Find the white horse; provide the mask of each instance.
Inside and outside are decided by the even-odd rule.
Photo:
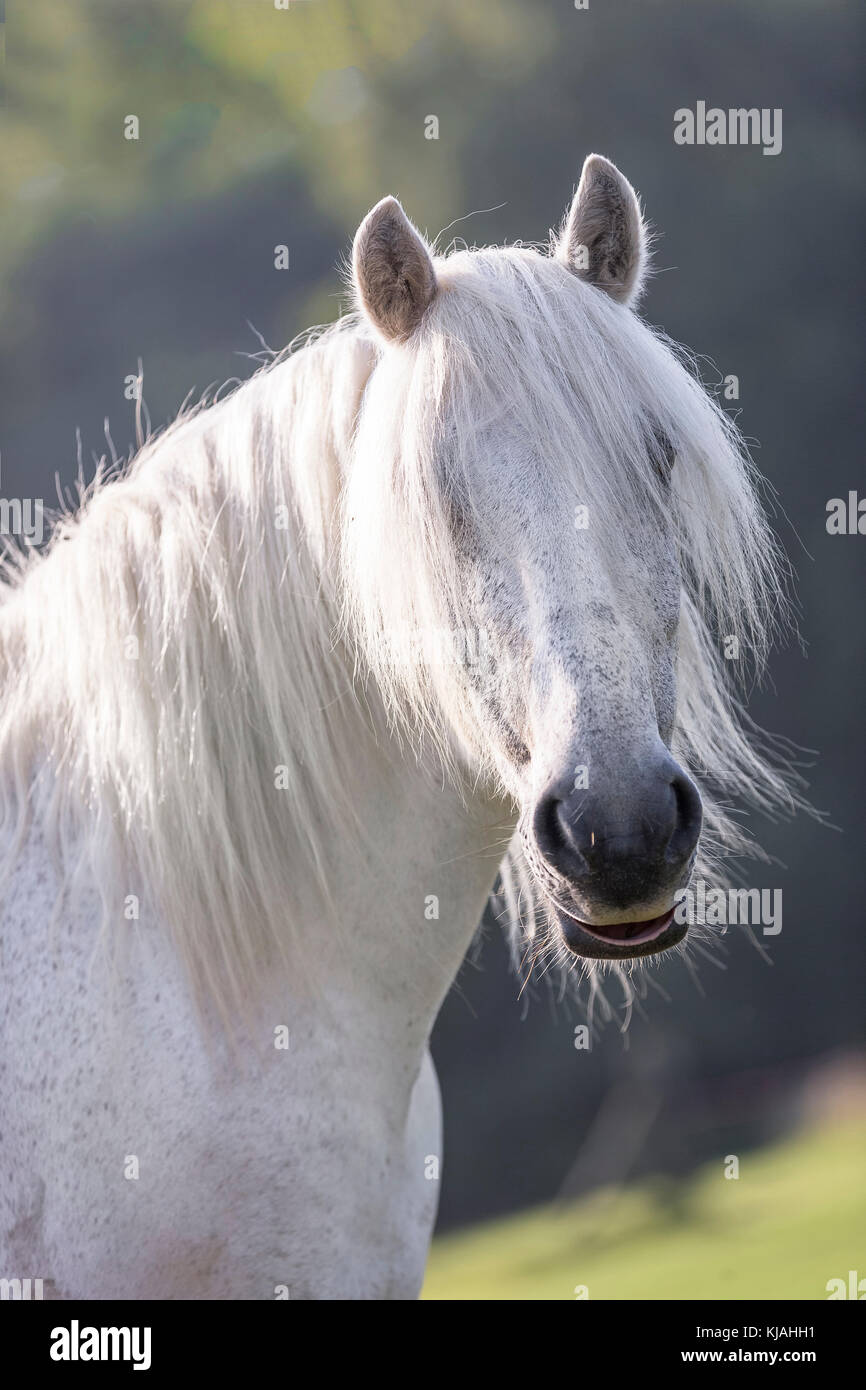
[[[0,811],[2,815],[2,1052],[0,1056],[0,1276],[41,1278],[54,1298],[409,1298],[419,1293],[437,1202],[441,1107],[427,1039],[500,871],[518,949],[601,971],[678,946],[687,931],[671,914],[698,854],[743,849],[745,839],[723,807],[733,795],[770,809],[797,799],[787,772],[756,744],[727,678],[734,666],[759,665],[784,602],[779,559],[739,436],[673,347],[632,311],[646,272],[646,235],[635,191],[610,162],[591,155],[561,233],[551,247],[462,250],[437,258],[391,197],[374,207],[354,239],[355,313],[270,364],[228,398],[182,415],[115,478],[100,477],[74,516],[61,517],[48,550],[13,563],[0,603]],[[721,642],[737,638],[740,661],[725,662]]]

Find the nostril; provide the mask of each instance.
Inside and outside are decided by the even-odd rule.
[[[546,796],[537,805],[533,819],[533,835],[539,850],[545,857],[555,861],[564,843],[559,812],[562,804],[560,800],[553,796]]]
[[[584,834],[583,815],[583,807],[577,808],[574,803],[567,801],[559,801],[556,810],[556,818],[561,843],[573,854],[577,854],[580,860],[586,860],[586,852],[590,847]],[[595,839],[594,834],[591,838],[593,845]]]
[[[581,823],[582,815],[568,799],[563,799],[553,794],[544,797],[539,803],[534,814],[532,827],[536,847],[545,859],[561,872],[570,875],[587,871],[588,863]]]
[[[684,855],[690,853],[696,843],[700,833],[702,822],[702,802],[696,787],[685,774],[681,773],[674,778],[672,785],[676,802],[676,823],[668,848],[676,853]]]

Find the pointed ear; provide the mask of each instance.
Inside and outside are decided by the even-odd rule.
[[[403,342],[413,333],[436,294],[436,278],[429,250],[423,239],[407,218],[399,202],[394,197],[386,197],[371,210],[358,229],[353,245],[353,276],[358,298],[372,324],[389,340]]]
[[[625,304],[638,299],[647,265],[647,235],[636,193],[628,181],[612,163],[600,155],[590,154],[585,161],[579,185],[555,248],[555,256],[578,276],[601,289],[617,302]]]

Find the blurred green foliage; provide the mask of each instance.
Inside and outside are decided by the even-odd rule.
[[[270,0],[31,0],[10,0],[7,19],[6,97],[0,163],[3,208],[0,275],[64,217],[83,209],[96,218],[131,218],[171,201],[208,197],[273,165],[301,170],[321,207],[342,219],[354,218],[374,187],[397,186],[411,204],[453,203],[458,172],[454,123],[446,141],[427,144],[427,159],[419,163],[419,139],[431,97],[444,124],[467,101],[469,84],[527,75],[551,45],[553,31],[544,16],[513,0],[439,0],[429,5],[408,6],[400,0],[292,0],[289,10],[277,10]],[[136,114],[142,130],[138,142],[124,139],[124,118]]]
[[[619,1189],[605,1189],[570,1205],[554,1205],[436,1241],[433,1248],[422,1297],[443,1300],[573,1300],[577,1286],[586,1286],[590,1300],[661,1299],[665,1300],[824,1299],[829,1279],[847,1279],[850,1268],[864,1276],[863,1253],[866,1246],[866,1191],[862,1182],[866,1128],[861,1121],[804,1136],[742,1158],[738,1179],[726,1179],[721,1158],[686,1180],[667,1179]]]

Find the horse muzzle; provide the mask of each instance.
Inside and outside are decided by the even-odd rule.
[[[688,882],[698,847],[702,822],[702,806],[696,787],[667,752],[645,772],[640,785],[629,784],[626,795],[605,796],[601,789],[564,790],[553,785],[538,801],[531,824],[536,859],[542,860],[545,890],[552,901],[565,944],[574,954],[591,958],[619,960],[663,952],[683,939],[688,925],[674,920],[674,894]]]

